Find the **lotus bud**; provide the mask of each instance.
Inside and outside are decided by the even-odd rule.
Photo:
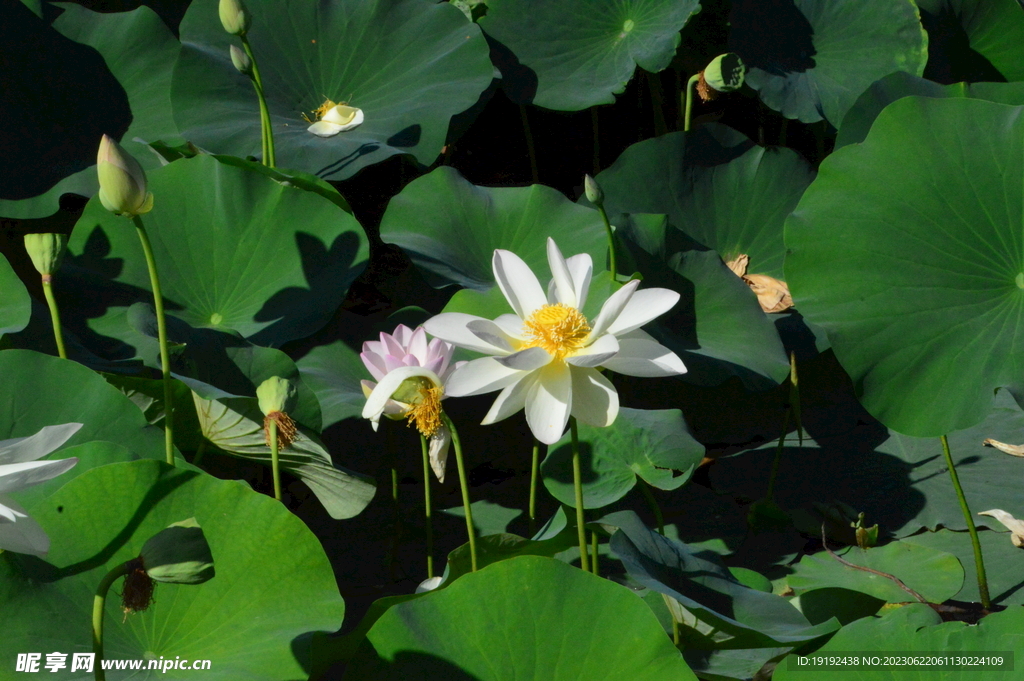
[[[206,581],[214,576],[214,564],[209,545],[202,530],[194,517],[172,524],[152,537],[144,544],[139,557],[142,561],[146,573],[153,581],[181,584],[198,584]]]
[[[293,408],[297,395],[296,387],[289,380],[275,376],[264,381],[257,389],[257,396],[260,409],[265,416],[264,423],[264,431],[266,442],[270,446],[270,429],[271,423],[277,423],[278,442],[282,448],[286,448],[294,441],[297,434],[297,429],[294,422],[287,412]]]
[[[59,268],[66,250],[67,236],[62,234],[46,233],[36,233],[24,235],[25,248],[31,259],[34,266],[44,279],[51,277]]]
[[[230,57],[233,64],[238,71],[244,75],[248,76],[252,76],[252,61],[246,53],[233,43],[230,47]]]
[[[743,85],[746,71],[746,66],[740,57],[734,53],[726,53],[714,58],[702,73],[697,85],[697,90],[702,100],[706,102],[715,98],[718,94],[731,92],[737,90]]]
[[[219,7],[219,14],[220,20],[226,32],[232,35],[243,36],[246,34],[251,24],[251,17],[244,6],[241,0],[220,0]]]
[[[153,194],[147,191],[147,183],[145,174],[139,163],[116,142],[105,134],[101,141],[97,157],[97,169],[100,187],[99,192],[100,201],[105,208],[116,214],[132,217],[149,212],[153,205]]]
[[[599,206],[603,205],[604,195],[603,191],[594,178],[587,174],[584,179],[584,183],[585,195],[588,201],[595,205]]]

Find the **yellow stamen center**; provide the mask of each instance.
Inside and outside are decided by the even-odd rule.
[[[443,388],[439,386],[422,387],[419,391],[420,400],[413,404],[405,415],[409,426],[415,426],[424,437],[431,438],[441,426],[441,398],[443,394]]]
[[[321,120],[325,114],[338,104],[328,98],[317,108],[310,113],[315,117],[311,120],[305,113],[301,114],[304,120],[309,123]]]
[[[591,328],[586,318],[575,308],[558,303],[553,305],[546,305],[538,309],[524,322],[523,331],[526,341],[521,348],[542,347],[558,361],[574,354],[583,347]]]

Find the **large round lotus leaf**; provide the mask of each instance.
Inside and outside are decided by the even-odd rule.
[[[843,148],[828,158],[786,225],[786,280],[803,315],[827,331],[837,357],[852,379],[867,410],[894,430],[917,436],[938,435],[979,422],[990,409],[995,388],[1020,381],[1024,371],[1024,350],[1019,342],[1024,318],[1024,109],[975,100],[907,97],[884,109],[864,143]]]
[[[31,298],[22,282],[14,271],[6,257],[0,255],[0,289],[3,293],[0,297],[0,336],[7,333],[15,333],[22,330],[28,325],[31,314]]]
[[[659,72],[669,65],[680,42],[679,31],[700,8],[698,0],[634,0],[624,3],[613,0],[590,0],[585,6],[574,0],[548,0],[538,3],[527,0],[502,0],[488,5],[487,14],[480,22],[489,36],[500,44],[496,52],[496,62],[502,72],[503,86],[513,100],[557,110],[576,111],[600,104],[615,103],[614,95],[623,92],[637,65],[650,72]]]
[[[94,166],[100,138],[105,133],[114,136],[147,169],[160,166],[158,158],[135,138],[148,141],[178,137],[170,108],[170,78],[180,45],[163,21],[148,6],[121,13],[96,13],[74,4],[63,4],[63,13],[53,22],[53,31],[34,18],[34,26],[25,26],[15,21],[0,21],[19,40],[27,40],[27,47],[19,50],[17,40],[3,38],[8,53],[20,61],[4,66],[6,75],[28,79],[29,86],[7,89],[18,94],[10,104],[26,109],[23,113],[6,110],[4,120],[21,128],[15,131],[8,128],[9,140],[23,146],[25,151],[5,152],[5,160],[18,168],[4,172],[5,182],[0,191],[0,214],[21,219],[48,216],[57,211],[59,197],[66,192],[91,197],[99,188]],[[45,31],[45,37],[37,37],[37,31]]]
[[[5,614],[5,634],[0,643],[3,658],[13,660],[17,653],[41,649],[68,653],[92,651],[89,621],[93,595],[101,578],[113,567],[138,555],[145,541],[172,523],[194,517],[202,528],[214,559],[216,576],[201,585],[157,584],[150,609],[123,617],[117,595],[123,582],[117,581],[108,596],[104,632],[105,658],[211,660],[208,678],[269,680],[304,678],[309,652],[307,636],[318,629],[335,630],[341,623],[345,609],[329,562],[318,540],[304,524],[274,499],[256,493],[238,481],[222,481],[201,473],[170,468],[160,462],[138,461],[95,468],[28,509],[52,539],[48,563],[0,556],[0,598]],[[166,678],[156,670],[148,674],[108,672],[107,679]]]
[[[483,33],[452,5],[414,0],[343,0],[331,3],[312,3],[301,0],[251,0],[245,3],[253,22],[248,34],[260,72],[274,131],[277,165],[304,170],[333,181],[348,178],[364,167],[397,154],[411,154],[427,166],[435,160],[444,146],[450,117],[472,106],[492,80],[493,71]],[[217,0],[198,0],[191,4],[180,26],[182,52],[174,71],[171,93],[174,115],[184,137],[209,150],[243,157],[261,154],[261,133],[258,101],[251,81],[236,70],[229,59],[229,46],[240,42],[225,32],[219,20]],[[363,109],[365,120],[359,127],[324,139],[308,132],[305,119],[326,99]]]
[[[966,530],[966,524],[947,470],[939,437],[919,438],[894,433],[874,422],[844,433],[805,440],[802,448],[791,435],[781,457],[775,501],[785,509],[810,509],[814,503],[829,505],[839,501],[865,514],[868,525],[879,524],[881,531],[903,537],[925,529]],[[1024,414],[1007,392],[999,391],[995,407],[981,424],[949,434],[948,443],[968,502],[975,511],[1002,509],[1019,516],[1024,515],[1021,503],[1021,482],[1024,478],[1024,460],[982,445],[987,438],[1011,444],[1024,443]],[[756,450],[718,459],[710,474],[713,487],[720,492],[749,500],[763,497],[778,443],[770,443]],[[1002,531],[1005,527],[992,517],[975,516],[975,525]],[[820,520],[807,529],[820,533]]]
[[[673,681],[696,680],[648,607],[628,589],[550,558],[525,556],[502,561],[462,577],[443,590],[391,607],[372,627],[367,636],[380,659],[350,668],[347,679],[471,678],[480,681],[498,681],[518,679],[542,679],[556,681],[582,678],[607,681],[664,679]]]
[[[895,71],[904,71],[921,76],[927,60],[927,37],[920,23],[917,9],[912,0],[863,0],[856,2],[835,2],[831,0],[744,0],[733,4],[729,48],[740,55],[748,65],[746,83],[758,91],[763,102],[786,117],[810,123],[824,119],[837,128],[858,96],[873,82]]]
[[[1024,575],[1019,567],[1024,556],[1024,551],[1012,543],[1010,533],[982,530],[978,534],[992,602],[1002,605],[1024,605]],[[923,532],[903,539],[900,543],[916,545],[950,553],[958,557],[965,573],[963,588],[952,597],[959,601],[980,602],[972,542],[968,533],[942,530],[935,532]],[[1024,515],[1023,511],[1013,515]]]
[[[812,676],[816,681],[933,681],[940,678],[944,681],[972,681],[981,678],[997,681],[1011,681],[1020,677],[1019,662],[1022,649],[1020,631],[1024,624],[1024,608],[1015,607],[985,616],[977,625],[954,621],[943,623],[936,612],[925,604],[913,604],[889,612],[881,617],[868,617],[849,624],[840,631],[825,645],[814,652],[814,656],[849,656],[855,651],[862,655],[876,652],[899,656],[988,656],[1003,657],[1004,667],[981,667],[969,663],[956,667],[917,666],[841,665],[816,667],[809,673],[809,665],[799,666],[794,655],[780,661],[773,675],[774,681],[798,681]]]
[[[696,159],[687,159],[687,135],[679,132],[636,143],[625,150],[611,167],[601,172],[596,178],[605,194],[604,206],[609,213],[662,213],[668,215],[671,224],[702,245],[715,250],[728,262],[743,253],[750,256],[749,272],[781,278],[785,247],[782,235],[784,222],[814,175],[809,165],[799,154],[788,148],[753,146],[741,155],[725,163],[709,166]]]
[[[183,159],[148,173],[149,188],[155,195],[155,209],[141,217],[150,237],[168,311],[193,327],[235,331],[260,344],[275,345],[313,333],[326,322],[343,299],[348,286],[364,266],[369,251],[362,230],[353,217],[317,194],[286,186],[260,174],[225,164],[202,154],[192,159]],[[70,303],[61,307],[85,309],[91,318],[121,314],[134,302],[152,302],[148,271],[138,236],[130,220],[108,213],[94,197],[72,233],[65,267],[75,266],[104,281],[102,298],[91,285],[67,286],[69,277],[56,278]]]
[[[962,29],[972,50],[983,58],[1008,81],[1024,81],[1024,10],[1016,0],[915,0],[922,13],[922,20],[927,28],[933,21],[939,24],[940,32],[943,24],[947,22]],[[955,47],[942,40],[947,36],[939,34],[929,42],[930,61],[945,58],[953,61],[966,59],[961,50],[948,55],[935,55],[931,51],[945,47]]]
[[[685,483],[704,456],[705,448],[692,437],[679,410],[642,410],[622,408],[612,426],[601,428],[579,424],[579,446],[583,485],[584,508],[598,508],[609,505],[626,495],[641,477],[642,482],[665,490],[676,489]],[[544,485],[552,495],[562,503],[575,508],[571,438],[568,434],[551,448],[542,465]]]
[[[450,167],[443,166],[412,182],[391,200],[381,222],[380,232],[383,241],[401,246],[434,287],[455,284],[470,288],[485,289],[495,285],[492,270],[493,251],[498,248],[510,250],[522,258],[545,284],[547,268],[546,243],[548,236],[554,239],[565,257],[585,252],[592,256],[596,272],[604,268],[607,250],[605,228],[598,212],[572,203],[556,190],[542,185],[517,188],[491,188],[475,186]]]
[[[836,552],[847,562],[898,577],[907,587],[916,591],[931,603],[941,603],[957,595],[964,583],[964,569],[956,556],[946,552],[899,540],[884,546],[867,549],[852,547]],[[851,569],[823,551],[812,555],[805,555],[799,563],[790,567],[794,571],[786,579],[789,586],[799,595],[815,589],[838,587],[862,592],[892,603],[901,603],[913,600],[912,596],[893,581],[874,573]]]

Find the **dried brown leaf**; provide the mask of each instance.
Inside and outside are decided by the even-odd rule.
[[[1018,457],[1024,457],[1024,445],[1012,445],[1004,443],[991,439],[985,439],[983,444],[997,449],[1007,454]]]
[[[742,277],[757,296],[763,311],[767,313],[776,313],[784,311],[793,306],[793,301],[786,283],[782,281],[766,275],[754,274],[747,274]]]

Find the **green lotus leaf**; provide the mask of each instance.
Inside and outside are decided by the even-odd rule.
[[[543,281],[547,281],[540,273],[547,272],[546,241],[549,236],[555,240],[565,257],[584,252],[591,254],[596,270],[601,271],[606,260],[607,240],[602,219],[596,211],[574,204],[554,189],[541,185],[518,188],[491,188],[475,186],[450,167],[443,166],[410,183],[388,205],[380,226],[381,239],[402,248],[434,287],[453,284],[482,290],[494,286],[492,267],[493,251],[498,248],[509,250],[520,256]]]
[[[526,555],[552,557],[563,551],[576,549],[578,558],[578,535],[574,517],[571,522],[566,524],[561,530],[549,538],[541,540],[529,539],[510,533],[501,533],[478,537],[477,542],[477,564],[479,569],[500,561]],[[472,560],[468,544],[464,544],[449,553],[445,580],[442,584],[445,588],[456,579],[472,571]]]
[[[904,97],[913,95],[936,98],[975,98],[1009,105],[1024,105],[1024,83],[959,83],[943,85],[902,72],[896,72],[874,83],[860,96],[844,118],[836,139],[835,149],[854,143],[862,143],[879,113],[891,103]]]
[[[488,4],[486,16],[479,21],[489,37],[501,44],[495,53],[495,60],[502,73],[503,87],[514,101],[562,111],[579,111],[595,105],[615,103],[614,94],[622,94],[637,65],[649,72],[659,72],[669,65],[680,42],[679,32],[700,8],[699,0],[635,0],[629,3],[601,0],[592,1],[583,6],[572,0],[548,0],[543,3],[532,3],[525,0],[503,0]]]
[[[848,562],[892,575],[933,603],[941,603],[957,595],[964,583],[964,569],[957,558],[952,554],[911,543],[901,541],[864,550],[854,546],[836,552]],[[891,603],[901,603],[914,600],[912,596],[893,581],[874,573],[855,570],[840,563],[825,552],[803,556],[798,564],[792,566],[793,573],[787,577],[787,583],[799,595],[815,589],[830,587],[839,587],[862,592]]]
[[[818,623],[836,617],[844,626],[861,618],[873,616],[885,605],[885,601],[869,595],[861,591],[856,591],[839,587],[824,587],[804,592],[802,595],[789,599],[812,623]]]
[[[223,481],[198,472],[172,469],[157,461],[137,461],[106,466],[86,472],[28,510],[52,538],[48,562],[0,555],[0,598],[5,614],[5,635],[0,642],[0,656],[13,661],[17,653],[38,649],[42,641],[50,649],[68,653],[92,651],[89,620],[93,594],[102,577],[115,566],[139,555],[147,540],[173,522],[193,516],[202,527],[216,563],[216,577],[200,585],[157,584],[151,607],[124,620],[116,597],[120,582],[111,590],[106,606],[104,649],[106,659],[182,659],[211,661],[210,678],[271,680],[305,678],[309,653],[309,633],[339,628],[345,610],[332,569],[319,541],[304,524],[274,499],[256,493],[238,481]],[[160,671],[134,673],[133,678],[163,679]]]
[[[547,557],[523,556],[495,563],[475,573],[465,575],[446,588],[391,607],[377,621],[366,635],[377,656],[366,655],[351,666],[345,678],[366,679],[466,678],[491,681],[525,678],[558,681],[583,678],[612,681],[616,680],[696,680],[648,607],[626,588]]]
[[[397,154],[410,154],[427,166],[437,158],[444,146],[450,117],[472,106],[491,81],[493,72],[483,34],[453,6],[412,0],[344,0],[326,5],[280,3],[272,0],[251,0],[245,4],[253,19],[248,34],[260,72],[274,132],[277,165],[303,170],[334,181],[348,178],[364,167]],[[251,80],[237,71],[229,59],[229,46],[239,41],[222,29],[216,0],[192,2],[180,25],[182,52],[174,70],[171,92],[174,116],[184,136],[204,148],[241,157],[261,154],[261,132],[258,102]],[[307,117],[327,99],[347,103],[364,111],[365,121],[354,129],[324,139],[308,132]]]
[[[837,128],[858,96],[873,82],[895,71],[904,71],[921,76],[927,61],[927,36],[920,23],[917,8],[911,0],[868,0],[852,3],[836,3],[829,0],[744,0],[733,5],[729,49],[739,54],[748,66],[746,83],[758,91],[763,102],[786,117],[808,123],[825,120]]]
[[[814,655],[843,655],[853,651],[864,652],[886,651],[895,655],[1002,656],[1005,661],[1021,650],[1020,631],[1024,623],[1024,608],[1015,607],[985,616],[975,625],[955,621],[943,623],[936,612],[925,604],[914,604],[891,611],[880,617],[868,617],[847,625],[824,646],[815,651]],[[815,668],[809,675],[807,667],[801,668],[792,656],[780,661],[772,677],[776,681],[794,681],[812,676],[823,681],[886,681],[897,678],[901,681],[929,681],[938,677],[950,681],[968,681],[982,677],[998,681],[1009,681],[1019,676],[1019,671],[1013,671],[1014,662],[998,671],[991,667],[965,666],[953,669],[933,666],[879,668],[870,665]]]
[[[995,531],[981,529],[978,533],[992,602],[1001,605],[1024,605],[1024,578],[1019,569],[1023,551],[1012,543],[1009,532]],[[969,533],[944,530],[933,532],[922,532],[903,539],[901,543],[910,544],[950,553],[958,557],[963,567],[965,575],[962,589],[952,597],[957,600],[976,603],[980,601],[973,548]],[[986,516],[975,516],[980,520]]]
[[[61,194],[72,193],[91,197],[99,188],[94,165],[101,135],[112,134],[149,171],[161,163],[144,142],[177,138],[177,130],[171,116],[169,79],[181,45],[156,13],[144,6],[130,12],[98,13],[74,4],[59,4],[63,12],[50,28],[37,19],[27,25],[21,16],[0,22],[10,29],[10,40],[3,38],[11,56],[20,55],[18,63],[5,66],[5,73],[27,80],[28,86],[9,89],[20,94],[11,103],[25,111],[7,114],[25,128],[9,138],[25,148],[5,156],[18,170],[4,173],[6,180],[0,194],[0,214],[15,218],[45,217],[57,211]],[[27,41],[28,49],[19,49],[14,39]],[[41,148],[40,140],[54,140]]]
[[[929,33],[929,60],[928,77],[947,82],[951,81],[939,77],[947,74],[938,71],[937,65],[948,61],[954,69],[979,57],[986,62],[982,67],[984,76],[969,80],[995,80],[1024,81],[1024,8],[1014,0],[915,0],[921,11],[922,22]],[[958,28],[963,31],[973,55],[969,55],[950,39]],[[952,79],[961,80],[963,75],[958,74]]]
[[[0,298],[0,336],[21,331],[28,325],[31,314],[31,298],[24,285],[14,271],[6,257],[0,257],[0,290],[3,294]]]
[[[685,483],[704,456],[705,448],[693,438],[679,410],[639,410],[622,407],[613,425],[602,428],[579,424],[580,463],[582,471],[584,508],[598,508],[609,505],[626,495],[638,482],[667,490],[678,488]],[[542,465],[543,484],[558,501],[572,507],[576,505],[573,482],[571,439],[568,434],[551,447]]]
[[[814,174],[808,163],[797,153],[788,148],[751,146],[745,152],[725,162],[708,165],[706,156],[697,152],[690,159],[688,143],[694,136],[678,132],[636,143],[625,150],[611,167],[601,172],[596,178],[605,193],[604,206],[611,216],[621,213],[659,213],[668,215],[670,224],[698,243],[717,252],[728,262],[743,253],[750,256],[749,272],[781,278],[785,247],[782,234],[785,218],[792,212]]]
[[[288,186],[252,171],[227,165],[210,156],[179,160],[149,173],[149,187],[155,196],[155,209],[142,217],[150,238],[168,312],[194,327],[238,332],[256,343],[274,345],[311,334],[328,320],[345,295],[348,286],[365,265],[369,248],[355,218],[316,194]],[[139,240],[130,221],[111,214],[93,198],[75,227],[62,274],[56,287],[63,309],[89,316],[88,328],[76,327],[80,335],[92,332],[119,339],[131,331],[124,317],[133,302],[152,302],[148,271]]]
[[[371,500],[375,492],[375,487],[371,479],[335,465],[330,454],[313,434],[300,427],[294,442],[279,452],[280,467],[296,476],[310,488],[333,519],[349,518],[359,514]],[[271,452],[263,430],[263,415],[258,406],[256,398],[226,398],[207,400],[193,393],[196,410],[204,437],[213,445],[225,452],[271,466]]]
[[[479,500],[471,503],[475,532],[481,537],[492,535],[503,535],[507,533],[508,525],[519,516],[523,515],[523,509],[509,508],[487,500]],[[464,506],[460,505],[455,507],[437,510],[437,512],[462,519],[466,518]]]
[[[359,352],[340,340],[328,345],[316,347],[296,363],[303,380],[315,393],[319,401],[323,414],[323,427],[325,428],[347,418],[360,418],[366,398],[362,391],[360,380],[369,379],[369,374],[359,356]]]
[[[990,410],[996,387],[1016,384],[1024,373],[1024,350],[1017,341],[1024,319],[1024,109],[978,100],[907,97],[890,105],[879,116],[863,144],[845,147],[829,157],[786,224],[786,278],[800,312],[827,331],[838,359],[853,381],[864,408],[892,429],[915,436],[936,436],[980,422]]]

